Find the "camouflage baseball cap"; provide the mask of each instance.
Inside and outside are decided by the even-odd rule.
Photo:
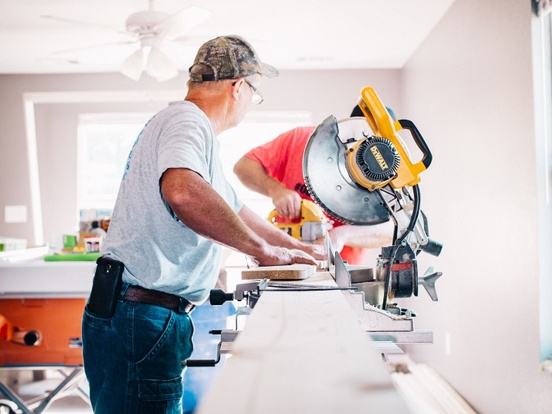
[[[228,36],[221,36],[208,41],[201,46],[197,54],[193,64],[189,69],[190,80],[194,82],[199,82],[241,78],[259,73],[271,78],[278,76],[279,73],[277,69],[269,65],[262,63],[254,49],[246,40],[239,36],[233,35]],[[212,69],[212,74],[206,74],[192,73],[192,69],[199,64],[205,65]]]

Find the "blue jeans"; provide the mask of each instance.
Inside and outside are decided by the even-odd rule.
[[[165,308],[147,304],[121,300],[129,284],[123,283],[113,318],[101,318],[84,311],[82,329],[84,368],[89,383],[91,404],[95,414],[181,414],[182,382],[182,362],[191,356],[193,349],[192,339],[193,325],[190,316],[182,311],[175,312]]]

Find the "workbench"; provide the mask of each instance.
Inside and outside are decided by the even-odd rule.
[[[232,345],[232,355],[199,406],[198,414],[208,414],[222,412],[233,414],[329,413],[410,413],[403,397],[395,387],[379,353],[366,333],[361,328],[353,311],[339,290],[320,291],[264,291],[248,318],[243,330]],[[301,283],[332,284],[331,276],[327,273],[317,273]]]
[[[96,263],[72,261],[64,262],[46,262],[42,259],[14,263],[0,262],[0,298],[88,298],[91,289]]]
[[[0,262],[0,312],[12,323],[19,328],[39,331],[43,338],[38,346],[24,346],[0,340],[0,369],[9,371],[10,375],[17,375],[26,369],[41,372],[48,370],[56,371],[61,375],[60,384],[40,398],[24,401],[18,394],[17,389],[13,389],[7,384],[0,382],[0,394],[4,394],[24,414],[37,414],[46,410],[53,401],[76,392],[84,401],[88,402],[87,391],[80,388],[80,383],[84,381],[84,374],[82,357],[81,324],[83,310],[91,289],[95,266],[95,262],[46,262],[42,259],[20,262]]]

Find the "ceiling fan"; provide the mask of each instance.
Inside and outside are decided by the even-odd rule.
[[[130,36],[131,40],[122,42],[115,42],[109,44],[139,44],[140,48],[130,55],[121,63],[119,70],[122,74],[134,80],[139,80],[143,72],[161,82],[175,77],[179,74],[176,66],[173,62],[162,50],[165,43],[170,42],[188,41],[193,36],[182,36],[185,32],[207,20],[212,15],[211,11],[195,6],[187,7],[171,15],[155,10],[153,6],[154,0],[149,0],[149,7],[147,11],[140,11],[132,14],[127,18],[124,32],[116,28],[94,23],[46,15],[40,17],[71,23],[86,24],[109,29]],[[82,47],[55,52],[57,54],[64,53],[106,45],[107,44]]]

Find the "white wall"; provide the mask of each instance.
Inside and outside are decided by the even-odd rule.
[[[529,0],[457,0],[436,28],[407,64],[402,73],[403,114],[417,123],[434,154],[434,163],[422,178],[423,209],[429,217],[431,234],[444,243],[443,254],[437,259],[427,255],[420,259],[422,271],[432,263],[444,273],[437,287],[440,301],[433,304],[422,291],[418,300],[409,300],[410,306],[418,312],[417,327],[435,330],[434,346],[410,346],[411,354],[418,360],[430,363],[480,412],[485,414],[552,413],[552,374],[540,372],[539,341],[537,236],[537,201],[531,55],[531,9]],[[446,334],[450,334],[450,356],[446,352]]]
[[[0,149],[0,236],[19,237],[33,241],[33,230],[23,107],[23,94],[30,92],[78,91],[178,90],[185,90],[186,75],[163,83],[158,83],[146,77],[138,82],[131,81],[119,74],[73,75],[0,75]],[[79,113],[102,112],[147,111],[160,109],[164,104],[140,104],[130,102],[120,103],[39,104],[35,106],[44,225],[44,238],[47,243],[52,232],[73,232],[76,227],[76,129]],[[261,90],[266,98],[265,102],[255,110],[288,110],[311,111],[317,124],[331,114],[339,118],[347,117],[356,103],[360,90],[369,84],[376,88],[387,105],[398,111],[400,102],[400,72],[396,70],[353,70],[349,71],[283,71],[279,78],[264,80]],[[4,205],[26,205],[29,210],[29,222],[21,224],[6,224],[3,219]]]

